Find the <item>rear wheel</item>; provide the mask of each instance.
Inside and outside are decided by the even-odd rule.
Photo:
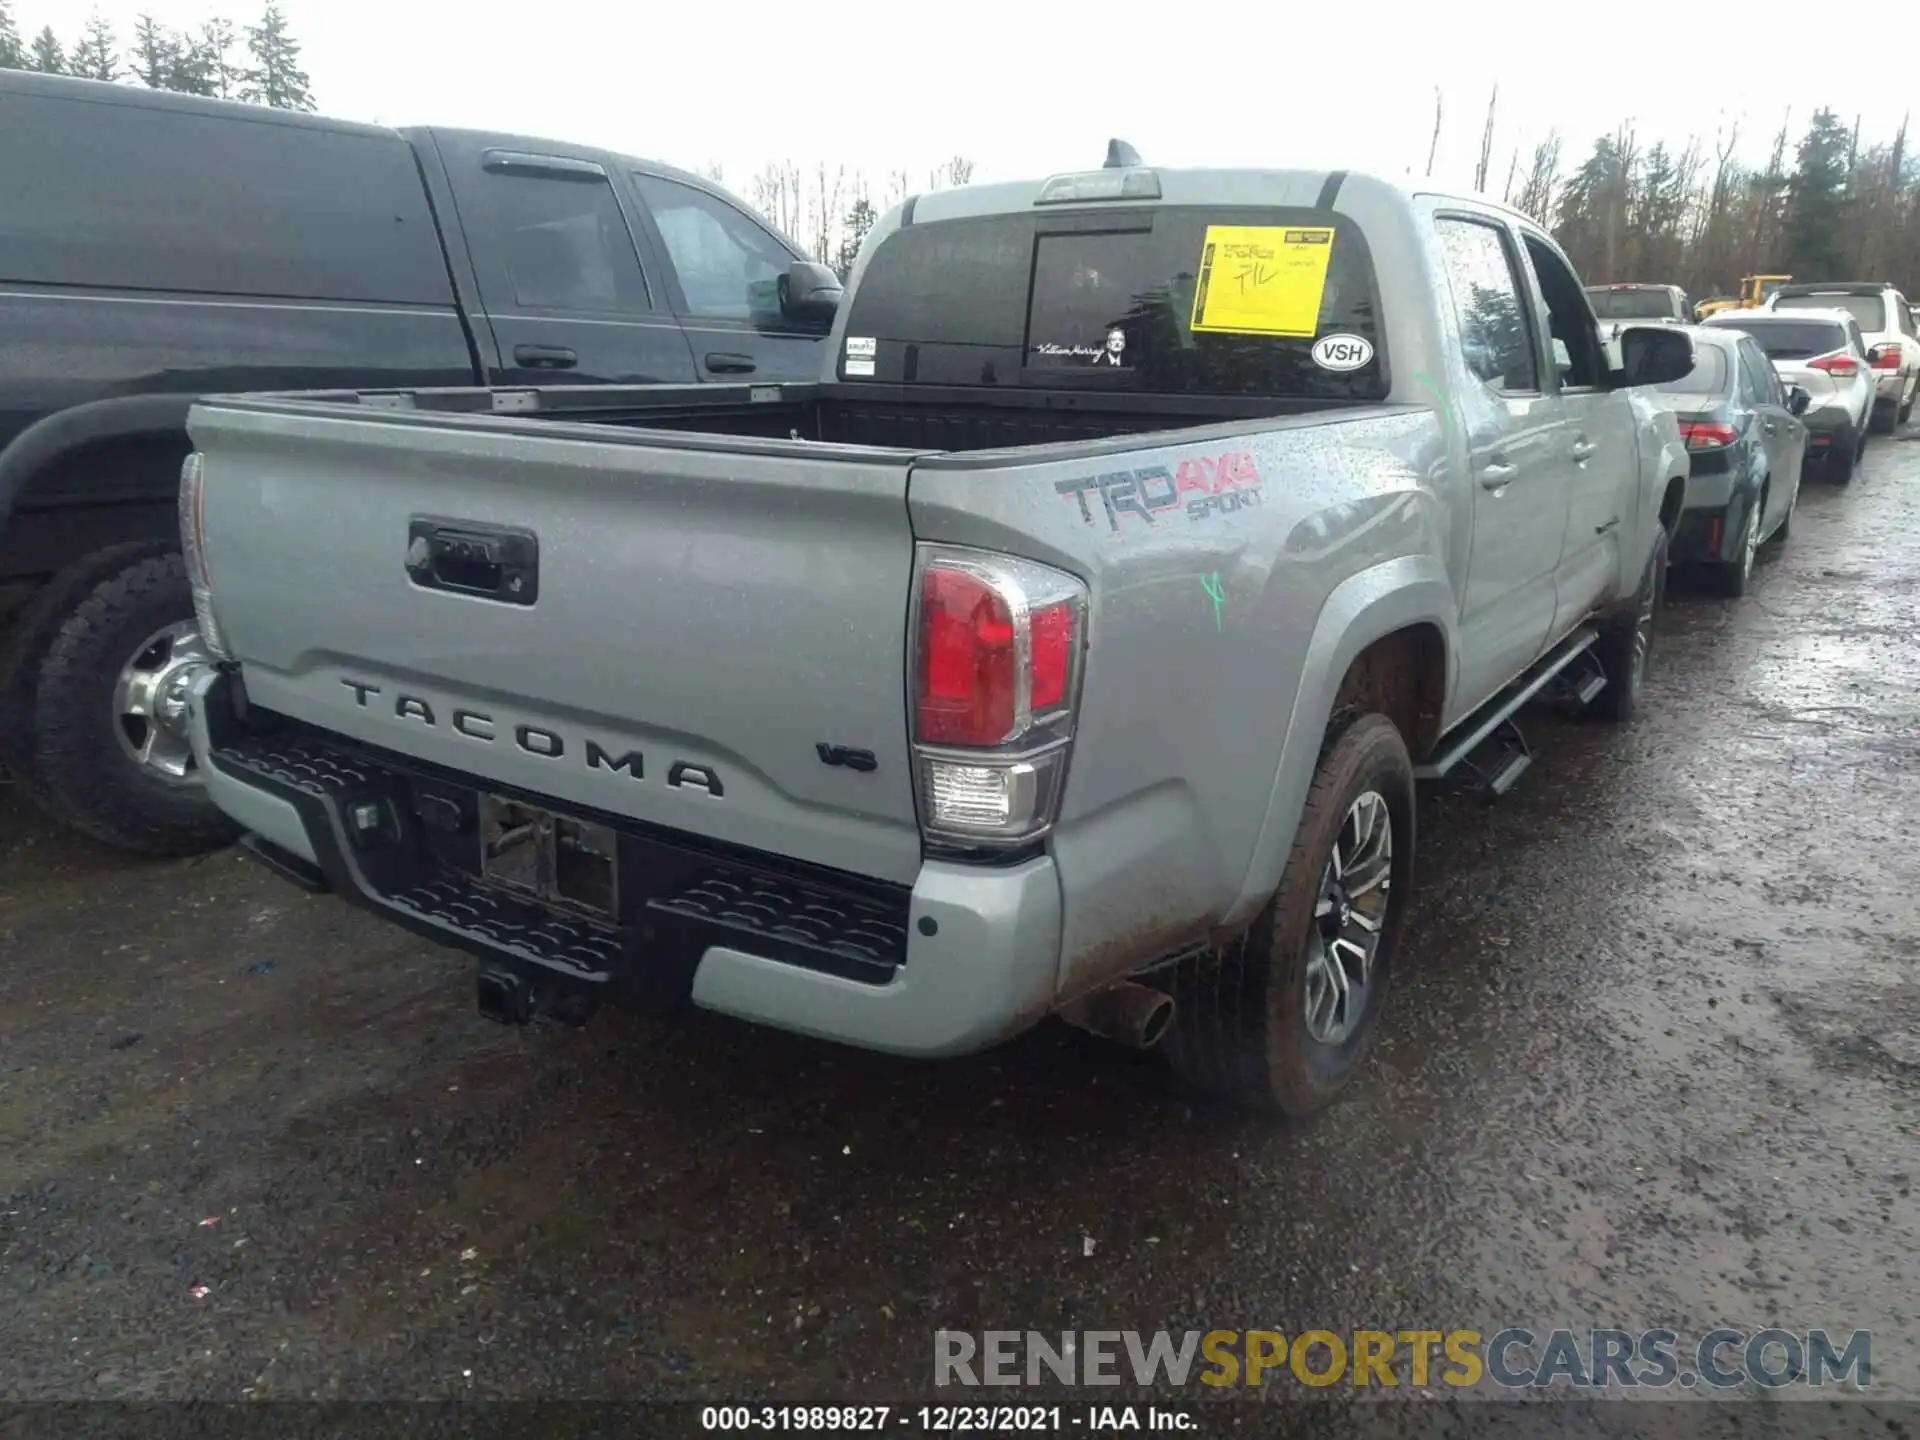
[[[1658,616],[1664,605],[1670,538],[1662,528],[1632,603],[1603,627],[1594,649],[1609,682],[1595,701],[1594,712],[1617,723],[1626,723],[1635,716],[1650,658]]]
[[[1279,888],[1245,933],[1178,968],[1172,983],[1176,1014],[1163,1048],[1180,1079],[1197,1091],[1261,1112],[1303,1117],[1325,1107],[1348,1082],[1372,1044],[1412,881],[1415,808],[1412,765],[1401,735],[1388,718],[1368,712],[1337,717],[1329,729]]]
[[[1892,435],[1899,426],[1901,406],[1897,400],[1882,402],[1876,401],[1872,408],[1869,427],[1873,434]]]
[[[232,840],[235,829],[207,797],[187,739],[186,692],[199,668],[210,662],[196,630],[183,561],[179,554],[137,547],[80,593],[51,632],[30,685],[25,723],[33,797],[56,819],[119,848],[157,855],[186,855],[215,848]]]
[[[1865,435],[1856,436],[1853,432],[1844,432],[1835,436],[1829,448],[1827,462],[1829,478],[1836,484],[1845,485],[1851,481],[1864,448]]]
[[[1750,588],[1760,541],[1761,526],[1765,505],[1765,491],[1749,503],[1738,541],[1736,556],[1731,560],[1715,565],[1715,578],[1721,593],[1731,598],[1743,597]]]

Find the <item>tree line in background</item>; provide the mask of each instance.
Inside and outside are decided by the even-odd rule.
[[[963,156],[955,156],[928,172],[925,187],[916,186],[912,171],[893,170],[877,188],[860,171],[819,161],[810,170],[791,160],[768,163],[749,178],[743,197],[780,231],[800,244],[814,260],[833,267],[844,281],[850,273],[862,243],[881,213],[917,189],[935,190],[966,185],[973,179],[974,162]],[[717,185],[728,187],[724,168],[716,162],[700,167],[699,173]]]
[[[1858,120],[1849,125],[1830,109],[1816,109],[1796,142],[1790,110],[1771,140],[1764,165],[1736,161],[1740,138],[1737,124],[1708,145],[1695,138],[1678,147],[1641,141],[1630,122],[1596,140],[1589,156],[1563,176],[1560,137],[1552,133],[1524,160],[1516,149],[1502,191],[1504,200],[1550,228],[1588,284],[1631,282],[1678,284],[1697,300],[1735,294],[1742,276],[1783,273],[1801,280],[1862,280],[1891,282],[1910,298],[1920,295],[1920,158],[1909,152],[1905,120],[1890,141],[1862,141]],[[1490,102],[1476,175],[1476,188],[1487,193],[1494,105]],[[1441,107],[1436,103],[1436,145]]]
[[[64,45],[50,24],[29,40],[23,39],[10,0],[0,0],[0,67],[104,81],[134,82],[152,88],[222,99],[233,99],[296,111],[314,111],[309,78],[299,64],[300,49],[276,0],[268,0],[257,24],[239,27],[226,18],[211,18],[192,31],[173,31],[146,14],[139,17],[125,49],[109,23],[96,12],[70,45]]]
[[[1643,142],[1630,121],[1594,142],[1590,155],[1565,172],[1561,136],[1552,132],[1526,155],[1514,149],[1500,196],[1551,229],[1588,284],[1630,281],[1678,284],[1697,299],[1733,294],[1746,274],[1789,274],[1801,279],[1881,279],[1920,295],[1920,157],[1909,152],[1905,120],[1891,141],[1862,141],[1858,120],[1849,126],[1831,109],[1820,108],[1795,143],[1789,110],[1760,166],[1736,160],[1741,138],[1737,125],[1706,143],[1695,137],[1678,146]],[[23,40],[9,0],[0,0],[0,67],[79,76],[304,111],[315,108],[299,49],[277,0],[268,0],[256,25],[213,17],[192,31],[175,31],[141,15],[127,47],[97,12],[69,46],[49,26]],[[924,188],[909,171],[893,171],[878,185],[843,165],[771,162],[749,177],[743,195],[775,226],[846,277],[880,211],[914,191],[968,184],[976,167],[957,155],[929,172]],[[1473,188],[1489,195],[1498,88],[1488,103]],[[1435,121],[1426,161],[1430,177],[1443,130],[1444,97],[1436,91]],[[711,163],[700,173],[725,186],[723,167]]]

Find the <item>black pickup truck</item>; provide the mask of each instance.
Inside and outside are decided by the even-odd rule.
[[[189,446],[183,421],[195,395],[239,391],[816,379],[840,291],[837,279],[713,184],[662,165],[575,145],[441,128],[396,130],[92,82],[0,70],[0,765],[51,815],[108,843],[154,854],[186,854],[224,842],[230,829],[202,792],[185,731],[185,683],[203,657],[178,548],[178,475]]]

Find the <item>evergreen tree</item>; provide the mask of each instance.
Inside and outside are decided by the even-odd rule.
[[[1817,111],[1797,150],[1797,163],[1787,187],[1784,247],[1788,271],[1796,275],[1833,276],[1844,273],[1846,259],[1841,241],[1849,203],[1848,186],[1849,166],[1854,144],[1853,133],[1825,108]]]
[[[232,21],[217,18],[204,23],[197,35],[183,39],[169,88],[186,93],[221,99],[233,99],[244,78],[243,73],[232,63],[231,54],[236,40]]]
[[[316,108],[311,96],[309,76],[298,65],[300,46],[292,37],[285,18],[276,0],[268,0],[259,25],[246,27],[247,47],[255,63],[245,76],[240,98],[276,108],[311,112]]]
[[[184,48],[181,38],[157,22],[151,15],[143,14],[136,21],[132,63],[135,76],[148,87],[154,89],[172,89],[180,69]]]
[[[11,10],[11,0],[0,0],[0,69],[29,69],[29,59]]]
[[[49,24],[37,35],[32,43],[28,67],[45,74],[60,75],[68,73],[65,52]]]
[[[73,51],[69,62],[68,73],[78,77],[102,81],[114,81],[120,76],[121,69],[112,28],[104,17],[96,11],[89,19],[82,39]]]

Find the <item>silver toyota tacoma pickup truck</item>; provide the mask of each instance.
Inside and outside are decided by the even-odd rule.
[[[1692,342],[1664,326],[1603,341],[1579,280],[1549,236],[1515,211],[1346,173],[1149,169],[1118,150],[1106,169],[918,196],[887,215],[868,239],[834,323],[829,372],[816,384],[462,390],[215,398],[195,406],[181,498],[185,549],[206,647],[221,660],[192,687],[190,727],[209,791],[277,870],[479,957],[480,1007],[495,1019],[691,1004],[857,1046],[927,1057],[985,1048],[1053,1014],[1165,1053],[1193,1089],[1293,1115],[1323,1106],[1355,1069],[1374,1032],[1412,890],[1417,780],[1473,771],[1498,792],[1528,763],[1512,716],[1536,697],[1627,717],[1636,705],[1688,470],[1673,418],[1635,390],[1688,373]],[[716,238],[712,294],[741,262]]]

